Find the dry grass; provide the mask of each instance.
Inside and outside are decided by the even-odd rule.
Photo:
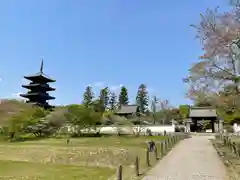
[[[33,141],[17,143],[4,143],[0,144],[0,169],[1,167],[1,162],[7,162],[10,164],[6,171],[10,173],[15,168],[11,166],[11,162],[15,166],[21,166],[24,173],[25,167],[33,166],[30,170],[35,174],[41,174],[42,179],[49,179],[48,171],[42,170],[43,169],[53,168],[56,173],[53,179],[62,176],[61,173],[65,170],[74,173],[78,169],[84,169],[85,172],[83,180],[88,179],[92,179],[96,180],[101,179],[99,174],[93,179],[91,171],[103,171],[104,178],[106,174],[110,176],[114,174],[118,165],[122,164],[124,168],[124,177],[126,180],[134,175],[134,168],[133,164],[137,155],[140,157],[140,169],[143,170],[146,166],[145,152],[146,146],[146,141],[151,139],[160,141],[165,138],[161,136],[155,137],[148,136],[136,137],[115,137],[85,138],[79,138],[71,139],[69,144],[66,143],[66,139],[46,139],[37,141]],[[151,159],[152,164],[156,162],[156,161],[152,154]],[[0,176],[6,175],[0,170]],[[65,169],[57,174],[57,173],[61,168]],[[73,179],[72,177],[65,179]],[[23,164],[22,166],[18,163]],[[31,172],[29,174],[31,177]]]
[[[1,117],[0,121],[0,125],[4,125],[7,121],[10,118],[15,114],[28,109],[32,107],[32,106],[21,101],[15,100],[2,100],[4,99],[0,100],[0,117]]]

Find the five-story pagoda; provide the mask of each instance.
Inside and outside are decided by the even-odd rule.
[[[28,89],[28,92],[25,94],[20,94],[20,96],[28,99],[26,102],[31,104],[41,106],[39,107],[43,107],[46,109],[50,109],[54,107],[48,104],[48,100],[52,100],[56,98],[51,96],[48,93],[48,91],[53,91],[56,89],[51,87],[50,87],[48,83],[54,82],[56,81],[52,79],[45,74],[43,72],[43,59],[41,62],[40,72],[30,76],[24,76],[24,78],[31,81],[30,84],[26,85],[22,85],[22,87]]]

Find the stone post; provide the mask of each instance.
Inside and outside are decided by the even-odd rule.
[[[220,122],[215,121],[214,124],[214,132],[217,133],[219,132],[219,127],[218,129],[219,123]]]
[[[191,120],[189,118],[186,122],[186,132],[190,132],[190,128]]]
[[[223,133],[223,120],[219,120],[218,125],[219,132]]]

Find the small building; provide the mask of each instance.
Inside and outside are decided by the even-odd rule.
[[[121,116],[128,118],[132,118],[137,116],[138,108],[138,106],[136,105],[121,105],[117,112],[115,112],[116,115]]]
[[[216,108],[210,107],[191,107],[190,109],[189,118],[187,122],[190,127],[189,127],[191,132],[192,131],[198,132],[202,130],[201,128],[202,128],[204,121],[210,121],[211,125],[212,132],[218,132],[219,130],[219,121],[218,116],[216,110]]]
[[[20,94],[21,97],[28,99],[26,102],[26,103],[30,103],[38,106],[43,107],[46,109],[52,108],[54,106],[49,105],[47,101],[55,99],[55,97],[50,96],[48,93],[48,91],[53,91],[56,89],[51,87],[50,87],[48,83],[54,82],[56,81],[52,79],[45,74],[43,72],[43,61],[42,59],[40,70],[40,72],[30,76],[24,76],[24,78],[31,81],[28,85],[22,85],[23,88],[28,89],[28,92],[24,94]]]

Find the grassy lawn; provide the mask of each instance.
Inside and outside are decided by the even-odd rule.
[[[97,138],[93,137],[89,138],[71,138],[69,144],[66,143],[67,139],[56,139],[52,138],[32,141],[8,143],[10,142],[4,142],[0,143],[0,176],[15,176],[19,178],[22,177],[38,177],[35,179],[57,179],[62,178],[68,180],[75,179],[79,179],[83,180],[88,179],[96,180],[107,179],[115,174],[118,165],[122,164],[124,169],[124,178],[127,180],[134,175],[134,168],[133,164],[137,155],[140,157],[140,170],[146,168],[146,155],[145,151],[147,146],[146,143],[149,140],[161,141],[166,137],[160,136],[123,137],[111,136],[109,137],[103,137]],[[156,161],[153,155],[151,155],[151,161],[153,165]]]
[[[141,147],[145,148],[146,146],[146,142],[150,140],[159,141],[160,141],[166,138],[163,136],[142,136],[138,137],[128,136],[124,136],[120,137],[116,136],[108,136],[104,137],[91,137],[83,138],[85,137],[79,138],[74,138],[70,139],[70,143],[67,145],[66,141],[68,140],[65,138],[58,138],[60,139],[52,138],[35,141],[31,141],[19,142],[18,145],[30,144],[39,145],[45,145],[64,146],[94,146],[94,147],[98,146],[102,147],[103,146],[120,147],[124,146],[125,147]]]
[[[9,161],[0,161],[0,179],[5,179],[28,180],[26,179],[32,180],[36,179],[35,180],[39,179],[44,180],[60,179],[69,180],[91,180],[95,179],[104,180],[108,179],[115,171],[113,169],[105,168],[96,168],[88,168],[79,166],[61,165],[50,165],[34,163],[25,162]]]

